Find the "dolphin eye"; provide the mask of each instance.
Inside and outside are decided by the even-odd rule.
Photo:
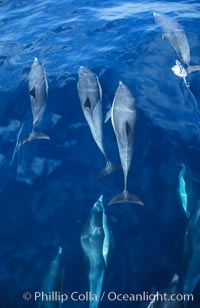
[[[91,103],[88,97],[84,104],[84,108],[85,107],[90,109],[91,107]]]
[[[131,127],[128,122],[125,123],[126,135],[129,136],[131,132]]]
[[[36,96],[35,87],[33,88],[29,91],[29,93],[32,97],[36,98]]]

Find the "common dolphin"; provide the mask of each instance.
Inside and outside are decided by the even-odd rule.
[[[98,308],[99,303],[105,271],[107,264],[107,260],[109,249],[110,239],[106,216],[103,204],[103,196],[100,196],[96,203],[93,206],[91,210],[87,224],[84,226],[83,231],[81,235],[81,244],[85,255],[89,261],[89,280],[90,290],[91,294],[94,294],[96,298],[90,302],[90,308]]]
[[[155,22],[157,23],[159,27],[161,27],[164,33],[163,32],[163,37],[167,39],[171,45],[175,50],[180,58],[187,67],[187,72],[189,73],[194,72],[200,70],[200,65],[192,66],[190,64],[190,48],[186,34],[183,28],[182,27],[175,19],[164,14],[154,12],[153,14]]]
[[[102,107],[102,92],[100,84],[97,76],[91,70],[84,66],[80,66],[78,73],[78,78],[77,87],[83,113],[90,128],[93,137],[97,145],[104,156],[106,161],[106,166],[102,171],[99,177],[109,174],[117,168],[117,166],[112,165],[108,158],[104,148],[103,141],[103,130]]]
[[[62,255],[62,247],[61,248],[60,246],[57,254],[55,258],[51,263],[44,280],[41,291],[48,295],[56,292],[60,294],[62,293],[63,281],[63,276]],[[41,297],[39,299],[39,303],[38,308],[60,308],[61,306],[61,301],[55,300],[56,301],[52,300],[45,301],[44,299],[43,301]]]
[[[199,229],[200,223],[200,202],[198,202],[191,213],[189,219],[188,225],[186,231],[184,251],[183,261],[184,260],[183,266],[184,286],[184,293],[192,294],[196,286],[200,279],[200,227]]]
[[[182,204],[182,206],[187,217],[189,217],[190,214],[188,210],[188,197],[186,189],[186,183],[184,177],[186,171],[185,170],[185,165],[183,164],[181,164],[182,169],[181,170],[179,174],[179,194]]]
[[[132,158],[133,152],[134,130],[136,119],[136,115],[135,100],[127,86],[120,81],[115,95],[111,109],[111,119],[113,128],[116,136],[120,158],[124,176],[124,191],[114,197],[110,200],[109,204],[128,202],[143,205],[143,202],[135,195],[129,193],[127,189],[127,178]]]
[[[36,131],[36,130],[42,119],[45,109],[47,96],[48,94],[48,85],[47,81],[46,74],[44,67],[39,63],[38,58],[35,57],[34,61],[31,68],[29,75],[29,93],[31,104],[31,105],[33,120],[32,132],[25,139],[20,142],[20,146],[34,139],[45,139],[49,140],[50,138],[46,133],[40,132]]]
[[[176,274],[175,274],[172,279],[168,286],[156,294],[155,295],[155,299],[149,304],[147,308],[183,308],[184,306],[184,302],[177,299],[177,301],[175,297],[177,295],[183,294],[182,293],[182,289],[179,280],[179,276]],[[172,299],[171,297],[172,295]]]

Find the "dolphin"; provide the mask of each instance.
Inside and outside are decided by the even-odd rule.
[[[62,293],[63,281],[63,276],[62,257],[62,247],[59,247],[58,252],[55,258],[51,263],[46,275],[42,286],[42,290],[45,294],[49,295],[53,292],[57,292]],[[38,308],[60,308],[61,306],[61,301],[52,301],[54,300],[48,301],[43,301],[40,297]]]
[[[183,265],[182,269],[183,277],[184,293],[192,294],[196,286],[200,279],[200,232],[199,228],[200,222],[200,202],[198,202],[198,203],[191,213],[189,219],[185,237],[185,242],[183,258]]]
[[[186,65],[187,69],[186,69],[188,74],[192,72],[194,72],[200,70],[200,65],[192,66],[190,64],[190,48],[186,34],[183,28],[182,27],[175,19],[164,14],[156,13],[154,12],[153,14],[155,22],[157,23],[159,27],[161,27],[164,33],[163,34],[163,38],[165,38],[169,41],[170,45],[174,48],[180,58],[185,65]]]
[[[96,300],[90,301],[90,308],[96,308],[98,307],[101,294],[103,281],[106,267],[109,250],[110,239],[106,216],[103,204],[103,196],[101,195],[97,201],[93,206],[90,213],[89,218],[86,224],[83,229],[81,236],[81,245],[83,249],[85,255],[89,261],[89,278],[90,292],[96,296]]]
[[[26,143],[34,139],[45,139],[49,140],[50,138],[46,133],[36,131],[37,128],[41,121],[44,114],[48,92],[48,86],[45,69],[44,68],[39,62],[37,57],[35,57],[34,61],[31,68],[29,75],[29,93],[31,104],[31,105],[33,120],[32,132],[23,140],[20,142],[19,146],[21,146]]]
[[[186,185],[184,177],[186,171],[185,170],[185,165],[183,164],[181,164],[182,168],[179,174],[179,193],[183,208],[185,213],[187,217],[188,218],[190,214],[188,210],[188,198],[186,190]]]
[[[111,119],[113,128],[116,136],[120,158],[124,176],[124,191],[114,197],[110,200],[109,204],[128,202],[132,203],[136,203],[143,206],[143,202],[135,195],[129,193],[127,189],[127,178],[132,158],[133,151],[134,128],[136,120],[136,115],[135,100],[127,86],[120,81],[115,95],[111,109]]]
[[[83,113],[90,128],[91,133],[97,145],[105,158],[106,162],[106,166],[101,172],[99,178],[100,178],[114,171],[118,166],[112,165],[108,158],[104,148],[103,141],[103,131],[102,108],[102,92],[100,84],[97,76],[91,70],[84,66],[80,66],[78,73],[78,78],[77,87]]]
[[[174,299],[174,296],[180,294],[178,295],[182,294],[182,289],[179,280],[179,276],[176,274],[175,274],[172,279],[172,280],[167,287],[162,290],[161,292],[157,292],[157,294],[155,294],[155,297],[148,306],[147,308],[182,308],[185,306],[184,305],[183,301],[178,300]],[[173,296],[173,298],[170,297]],[[165,300],[164,298],[165,296]]]

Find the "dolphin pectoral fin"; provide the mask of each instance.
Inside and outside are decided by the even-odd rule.
[[[104,123],[107,123],[111,117],[111,107],[106,114],[105,118]]]
[[[50,138],[47,134],[40,132],[35,132],[37,131],[33,132],[22,140],[19,145],[20,146],[21,146],[30,141],[36,139],[41,139],[50,140]]]
[[[120,163],[112,164],[109,162],[107,162],[106,166],[102,169],[100,173],[98,174],[97,179],[98,180],[102,179],[104,176],[108,175],[117,170],[121,169],[121,165]]]
[[[123,191],[123,192],[115,196],[109,201],[108,205],[122,203],[133,203],[143,206],[144,204],[140,198],[133,194],[131,194],[127,191]]]
[[[189,74],[193,72],[200,71],[200,65],[196,65],[192,66],[188,66],[187,71],[188,75]]]

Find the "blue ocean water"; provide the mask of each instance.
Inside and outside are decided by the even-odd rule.
[[[181,163],[188,165],[195,178],[199,173],[200,115],[199,111],[200,97],[200,72],[189,74],[190,92],[181,78],[173,74],[171,68],[178,56],[167,40],[163,40],[161,29],[154,23],[153,12],[156,11],[174,17],[185,29],[191,49],[191,64],[200,64],[200,5],[198,1],[95,1],[91,0],[27,1],[1,0],[0,5],[0,74],[1,78],[0,87],[0,204],[1,212],[0,235],[0,299],[1,307],[37,307],[35,300],[25,301],[21,295],[27,291],[31,293],[41,290],[42,282],[50,263],[56,255],[59,246],[63,246],[63,261],[64,273],[63,290],[70,293],[76,290],[83,293],[89,289],[84,256],[80,243],[80,235],[92,206],[102,193],[113,240],[103,287],[106,292],[132,293],[159,290],[168,284],[174,273],[180,273],[187,220],[184,214],[178,191],[178,178]],[[95,178],[106,163],[93,139],[82,112],[77,90],[77,73],[80,65],[87,66],[97,74],[103,91],[103,109],[104,115],[112,102],[119,80],[123,81],[130,89],[136,99],[137,115],[133,160],[128,180],[129,191],[137,193],[144,202],[144,207],[126,204],[107,206],[107,202],[123,188],[123,171],[117,171],[99,181]],[[24,137],[30,129],[32,119],[28,87],[28,76],[34,57],[38,57],[46,70],[49,86],[47,105],[41,128],[51,137],[51,141],[37,140],[24,144],[12,159],[20,126],[24,123]],[[111,124],[107,123],[104,127],[105,146],[112,162],[119,162],[118,148]],[[147,303],[108,302],[101,303],[99,307],[146,307]],[[88,302],[65,302],[64,307],[88,307]],[[193,202],[199,199],[199,183],[193,185]]]

